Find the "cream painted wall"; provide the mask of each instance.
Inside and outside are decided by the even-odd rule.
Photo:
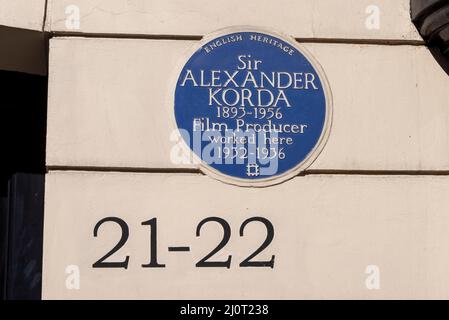
[[[62,172],[51,172],[46,179],[46,203],[43,293],[45,299],[96,299],[100,298],[155,299],[334,299],[353,298],[364,299],[449,298],[449,242],[446,237],[449,226],[449,181],[446,177],[398,176],[316,175],[293,179],[275,187],[255,189],[233,187],[203,176],[188,174],[161,174]],[[266,232],[262,224],[248,225],[243,238],[237,232],[243,220],[254,216],[263,216],[271,221],[275,229],[275,238],[268,248],[261,253],[258,259],[268,260],[275,254],[275,268],[239,268],[238,264],[259,246],[265,238]],[[232,254],[231,268],[194,268],[195,264],[220,242],[223,232],[217,223],[206,224],[199,237],[195,236],[196,225],[209,215],[224,218],[231,226],[231,241],[213,260],[224,260]],[[130,234],[129,241],[107,261],[122,261],[129,254],[129,268],[95,269],[91,265],[109,251],[120,240],[120,228],[113,223],[102,224],[97,237],[93,237],[93,228],[98,221],[109,216],[119,217],[127,222]],[[158,218],[158,261],[167,265],[164,269],[140,268],[149,258],[149,227],[140,224],[154,217]],[[380,267],[380,290],[368,290],[365,284],[368,264]],[[79,266],[80,290],[69,290],[66,286],[66,265]],[[167,246],[191,245],[191,252],[168,253]]]
[[[46,29],[55,35],[50,42],[47,164],[50,170],[46,178],[43,297],[48,299],[153,298],[190,298],[277,299],[348,298],[385,299],[449,298],[449,243],[447,239],[449,200],[449,78],[434,60],[410,21],[408,0],[337,0],[225,1],[212,4],[202,0],[188,1],[49,0]],[[321,64],[329,80],[334,100],[334,119],[329,141],[305,177],[299,176],[277,186],[255,189],[228,185],[201,174],[188,173],[196,165],[173,163],[170,158],[173,107],[170,98],[176,65],[183,62],[183,55],[201,36],[217,29],[237,24],[249,24],[272,28],[303,40],[303,45]],[[276,254],[275,269],[238,269],[237,264],[260,244],[266,233],[260,225],[249,227],[244,237],[238,237],[238,229],[243,220],[256,215],[268,218],[275,227],[275,238],[261,258]],[[233,255],[232,269],[195,268],[194,264],[218,243],[222,231],[216,226],[206,226],[200,238],[194,235],[199,220],[210,216],[224,217],[232,226],[231,242],[216,258]],[[94,269],[92,264],[111,249],[120,237],[119,229],[111,224],[102,225],[98,238],[93,236],[94,225],[106,216],[117,216],[127,221],[131,232],[128,242],[112,259],[117,260],[130,255],[129,269]],[[154,217],[158,218],[159,261],[168,264],[166,269],[151,270],[140,268],[148,259],[149,229],[140,223]],[[380,267],[380,290],[368,290],[366,269],[370,264]],[[78,291],[67,288],[67,266],[78,266],[82,285]],[[380,29],[366,28],[367,8],[375,4],[380,10]],[[76,5],[80,11],[80,29],[67,28],[66,20],[74,11],[66,11],[68,5]],[[167,246],[192,245],[191,253],[168,253]],[[317,174],[317,170],[324,172],[344,170],[345,174]],[[360,175],[359,170],[371,170],[373,175]],[[144,168],[146,173],[133,172]]]
[[[0,0],[0,25],[17,28],[39,31],[43,30],[45,7],[45,0]]]
[[[47,166],[77,166],[139,168],[193,168],[195,165],[173,162],[171,157],[176,139],[170,140],[173,130],[171,92],[176,74],[175,66],[182,61],[184,52],[194,45],[195,41],[80,38],[57,38],[51,41],[47,155]],[[449,169],[449,79],[424,46],[404,46],[333,44],[303,44],[320,62],[329,80],[334,100],[334,115],[330,138],[324,150],[310,169],[321,170],[404,170],[409,171],[430,170],[441,171]]]
[[[409,0],[279,0],[251,0],[243,1],[235,0],[221,1],[193,0],[189,1],[179,0],[155,0],[151,1],[139,0],[49,0],[47,27],[48,31],[98,34],[147,35],[201,36],[221,28],[236,25],[268,26],[277,30],[298,38],[321,39],[340,39],[422,41],[410,20],[409,9]],[[69,30],[66,24],[67,6],[77,5],[81,20],[79,29]],[[367,29],[366,20],[373,5],[380,9],[381,25],[380,29]],[[70,9],[69,13],[76,12]]]

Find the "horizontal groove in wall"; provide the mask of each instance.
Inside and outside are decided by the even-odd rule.
[[[449,176],[449,170],[433,171],[430,170],[422,171],[392,170],[334,170],[329,169],[325,170],[307,170],[297,175],[299,176],[318,175],[361,175],[384,176],[392,175],[393,176]],[[184,173],[203,174],[200,169],[178,168],[180,169],[154,168],[122,167],[103,167],[81,166],[47,166],[47,172],[54,171],[73,171],[96,172],[114,172],[137,173]]]
[[[384,176],[389,176],[387,175],[394,176],[449,176],[449,170],[435,171],[421,171],[399,170],[308,170],[299,175],[315,175],[319,174],[321,175],[325,174],[334,175],[361,175]]]
[[[47,166],[47,173],[50,171],[75,171],[98,172],[116,172],[139,173],[190,173],[203,174],[199,169],[191,168],[192,169],[186,168],[151,168],[129,167],[105,167],[83,166]]]
[[[201,40],[203,36],[199,35],[159,35],[137,34],[114,34],[92,33],[68,32],[54,32],[50,33],[50,38],[59,37],[68,37],[91,38],[123,39],[137,39],[160,40],[189,40],[196,41]],[[295,38],[296,41],[303,43],[317,43],[340,44],[354,44],[377,45],[409,45],[420,46],[426,43],[422,40],[410,40],[388,39],[352,39],[330,38]]]

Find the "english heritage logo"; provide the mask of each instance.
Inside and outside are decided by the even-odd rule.
[[[200,164],[205,173],[225,182],[243,186],[268,186],[287,180],[307,168],[317,157],[326,143],[330,128],[332,115],[332,101],[330,89],[322,69],[312,56],[293,39],[272,32],[250,27],[235,27],[225,29],[205,38],[189,58],[178,75],[174,96],[174,114],[177,127],[186,145]]]

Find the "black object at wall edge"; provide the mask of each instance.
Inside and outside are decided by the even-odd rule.
[[[429,48],[432,54],[446,73],[449,75],[449,0],[411,0],[411,18],[417,29]]]

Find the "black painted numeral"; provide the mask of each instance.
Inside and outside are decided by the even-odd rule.
[[[231,229],[228,223],[224,219],[216,217],[210,217],[201,221],[198,225],[196,231],[196,236],[199,237],[201,229],[203,225],[209,222],[215,222],[219,223],[222,227],[224,232],[223,238],[216,248],[213,250],[196,264],[196,267],[223,267],[230,268],[231,260],[231,255],[229,255],[226,261],[208,261],[211,257],[221,250],[228,242],[231,236]]]
[[[269,261],[252,261],[253,257],[254,258],[270,245],[274,237],[274,227],[270,221],[262,217],[254,217],[248,219],[243,222],[240,228],[240,236],[243,237],[244,235],[244,230],[247,225],[252,222],[260,222],[264,224],[267,230],[267,234],[266,238],[260,247],[249,256],[245,260],[240,263],[240,267],[267,267],[274,268],[274,262],[275,258],[274,254]]]
[[[120,226],[122,233],[121,237],[118,243],[105,255],[92,265],[93,268],[123,268],[127,269],[129,262],[129,256],[126,256],[125,260],[120,262],[110,262],[104,261],[107,259],[119,250],[127,242],[129,235],[129,228],[125,221],[119,218],[115,217],[106,217],[98,222],[95,226],[93,233],[94,237],[97,237],[99,228],[103,223],[110,222],[116,223]]]
[[[141,225],[149,225],[151,230],[150,245],[150,262],[147,264],[142,264],[142,267],[147,268],[164,268],[166,264],[159,264],[157,261],[157,220],[158,219],[154,218],[149,220],[141,223],[143,224]]]

